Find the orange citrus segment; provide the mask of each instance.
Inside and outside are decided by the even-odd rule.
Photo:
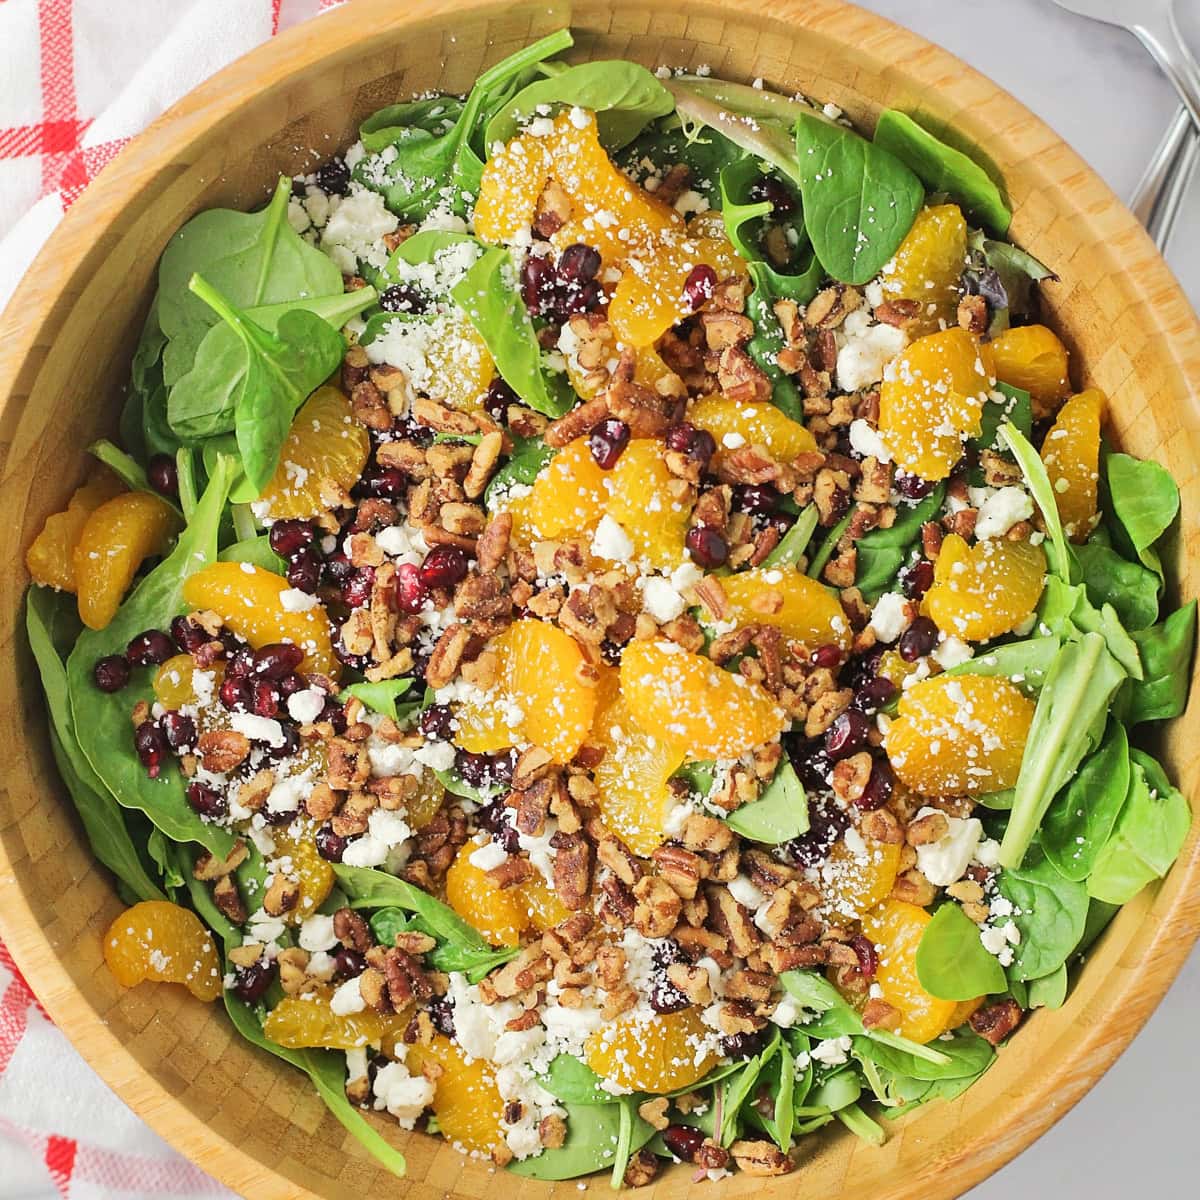
[[[353,418],[349,400],[337,388],[326,386],[317,390],[298,411],[283,447],[275,474],[257,502],[262,515],[271,519],[316,517],[329,507],[322,501],[322,489],[332,483],[339,489],[349,490],[360,478],[369,454],[369,436],[367,430]]]
[[[974,641],[985,640],[1009,632],[1028,619],[1035,609],[1043,591],[1046,563],[1044,551],[1030,542],[987,539],[970,546],[956,533],[945,537],[935,565],[934,583],[925,596],[922,609],[943,632]]]
[[[858,919],[884,900],[891,892],[899,870],[901,846],[893,844],[866,840],[852,831],[847,839],[839,840],[832,848],[825,862],[818,868],[821,890],[830,909],[845,921]]]
[[[318,991],[308,995],[286,996],[272,1009],[263,1022],[263,1030],[267,1037],[278,1045],[291,1049],[318,1048],[346,1050],[379,1044],[388,1040],[394,1043],[400,1041],[411,1019],[411,1007],[397,1013],[381,1014],[368,1007],[357,1013],[337,1014],[331,1010],[329,993]]]
[[[1066,534],[1075,542],[1084,542],[1096,522],[1101,418],[1105,400],[1103,393],[1096,389],[1089,389],[1068,400],[1059,411],[1054,425],[1046,436],[1041,453],[1055,496],[1056,503]]]
[[[584,1057],[589,1067],[599,1075],[623,1089],[658,1094],[686,1088],[701,1079],[717,1060],[717,1055],[709,1046],[710,1031],[695,1008],[689,1007],[676,1012],[642,1018],[628,1013],[592,1034],[585,1044]]]
[[[503,1139],[501,1122],[504,1106],[491,1065],[481,1059],[468,1060],[461,1048],[441,1034],[435,1034],[430,1044],[417,1043],[408,1048],[406,1064],[414,1076],[427,1067],[433,1068],[435,1091],[431,1107],[436,1115],[440,1131],[449,1142],[468,1151],[484,1154]]]
[[[961,456],[964,437],[976,436],[980,432],[983,407],[994,384],[990,350],[973,335],[958,327],[917,339],[888,366],[880,392],[879,430],[900,468],[929,480],[944,479]]]
[[[671,473],[663,458],[663,444],[655,439],[632,439],[610,473],[610,492],[607,502],[607,514],[620,525],[633,543],[635,557],[644,559],[656,568],[675,568],[684,560],[684,544],[693,500],[684,485],[681,499],[677,494],[683,481]]]
[[[1029,325],[1010,328],[991,341],[996,377],[1002,382],[1029,392],[1033,402],[1034,416],[1047,417],[1070,393],[1068,351],[1058,336],[1045,325]]]
[[[603,515],[608,498],[609,476],[596,463],[588,448],[587,439],[582,437],[563,447],[537,477],[530,492],[514,512],[514,524],[519,524],[533,538],[554,539],[590,531]]]
[[[105,466],[95,468],[89,480],[72,494],[65,511],[49,515],[43,527],[26,552],[26,566],[36,583],[73,593],[76,589],[73,553],[87,519],[98,508],[124,490],[120,480]]]
[[[786,726],[788,717],[761,686],[724,670],[702,655],[691,653],[671,642],[632,642],[623,653],[620,669],[621,694],[636,723],[644,730],[653,731],[691,760],[734,758],[776,737]]]
[[[295,824],[273,831],[272,836],[275,843],[274,860],[284,860],[280,865],[289,878],[298,880],[300,892],[297,903],[287,915],[289,921],[298,922],[314,913],[331,893],[335,880],[332,866],[318,851],[315,842],[315,825],[306,821],[298,832],[293,832]]]
[[[80,618],[91,629],[103,629],[114,618],[127,589],[146,557],[161,555],[180,526],[179,516],[162,498],[145,492],[125,492],[102,504],[87,517],[73,551],[73,564]]]
[[[727,399],[716,394],[696,399],[688,411],[687,420],[696,427],[708,431],[717,443],[716,464],[730,449],[752,444],[762,446],[773,459],[780,463],[791,463],[799,454],[814,451],[817,445],[811,432],[770,403],[757,404]]]
[[[471,857],[482,845],[467,841],[461,848],[446,873],[446,898],[451,907],[494,945],[516,945],[529,922],[526,903],[519,888],[502,889],[492,882],[484,869],[471,862]]]
[[[111,973],[121,986],[130,987],[146,980],[184,984],[197,999],[212,1001],[222,992],[222,978],[220,961],[211,935],[193,912],[167,901],[143,901],[130,908],[111,923],[104,938],[103,953]]]
[[[789,567],[779,568],[754,568],[739,572],[722,579],[722,587],[731,607],[730,619],[740,625],[763,624],[780,628],[787,637],[812,647],[833,643],[845,646],[849,644],[851,630],[840,603],[831,589]]]
[[[1015,785],[1035,704],[1006,679],[966,674],[959,676],[942,675],[916,683],[901,695],[897,718],[889,725],[884,745],[895,772],[906,786],[923,795],[960,795],[1000,791]]]
[[[183,592],[185,602],[193,607],[216,611],[229,629],[255,647],[286,641],[299,645],[306,653],[299,670],[305,673],[320,673],[336,679],[340,673],[340,664],[333,654],[329,621],[321,604],[299,612],[286,610],[280,596],[290,588],[286,579],[262,568],[243,562],[217,562],[202,568],[185,581]]]
[[[886,298],[912,300],[921,303],[921,310],[908,328],[913,332],[924,334],[954,325],[959,294],[959,281],[967,261],[967,225],[957,204],[945,204],[924,209],[919,213],[891,263],[882,272],[882,286]]]

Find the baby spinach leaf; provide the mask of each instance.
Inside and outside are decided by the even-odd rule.
[[[1025,690],[1036,691],[1043,686],[1046,676],[1058,655],[1062,643],[1057,636],[1042,636],[1016,641],[991,648],[962,663],[951,668],[945,673],[949,675],[962,675],[969,674],[1007,678]]]
[[[1041,459],[1029,441],[1011,421],[1001,426],[999,435],[1007,444],[1021,470],[1027,486],[1042,515],[1051,544],[1050,568],[1065,584],[1078,582],[1079,568],[1065,535],[1055,500],[1055,494]]]
[[[540,1180],[564,1180],[578,1178],[598,1171],[611,1169],[617,1156],[618,1143],[622,1141],[622,1120],[626,1121],[629,1132],[624,1140],[630,1154],[642,1148],[654,1135],[654,1129],[634,1113],[621,1113],[631,1102],[630,1098],[604,1105],[578,1106],[567,1104],[567,1135],[562,1147],[546,1150],[534,1157],[510,1162],[506,1168],[517,1175]]]
[[[495,968],[516,956],[520,948],[516,946],[506,946],[494,949],[486,945],[467,945],[440,938],[438,934],[420,914],[409,915],[400,908],[390,907],[376,910],[370,916],[369,923],[373,933],[381,945],[392,946],[398,933],[414,930],[425,933],[438,940],[438,944],[424,956],[433,969],[445,972],[462,972],[470,983],[476,983]]]
[[[966,154],[944,143],[906,114],[893,108],[880,113],[874,134],[875,144],[890,152],[914,171],[930,192],[947,194],[962,205],[967,213],[997,236],[1002,238],[1007,232],[1013,216],[1000,189],[984,169]]]
[[[777,1054],[780,1046],[780,1033],[776,1026],[768,1044],[756,1055],[743,1063],[741,1070],[727,1077],[722,1083],[722,1116],[720,1129],[717,1136],[720,1144],[727,1147],[738,1136],[740,1115],[743,1106],[751,1102],[764,1069]]]
[[[182,777],[173,762],[165,763],[158,778],[150,779],[133,749],[129,714],[139,698],[154,702],[149,671],[138,672],[130,685],[118,693],[103,693],[95,686],[92,673],[95,662],[105,655],[122,652],[133,636],[148,628],[162,628],[185,608],[181,592],[188,576],[217,558],[218,530],[232,471],[230,461],[221,457],[190,522],[169,555],[136,586],[107,627],[82,632],[66,663],[72,719],[82,752],[100,780],[123,807],[140,810],[174,842],[197,842],[221,858],[232,848],[233,837],[228,831],[202,820],[186,801]]]
[[[1126,800],[1130,784],[1130,766],[1128,742],[1122,723],[1110,718],[1104,740],[1052,802],[1043,821],[1041,843],[1046,855],[1063,876],[1074,881],[1083,881],[1091,874],[1098,856],[1108,841]]]
[[[1011,978],[1018,981],[1030,981],[1052,973],[1068,960],[1083,935],[1088,911],[1088,891],[1084,884],[1065,878],[1039,848],[1033,848],[1022,866],[1003,870],[996,879],[999,890],[1014,906],[1013,920],[1021,935],[1009,973]]]
[[[1066,998],[1069,982],[1067,967],[1065,963],[1053,972],[1043,977],[1030,981],[1028,988],[1028,1005],[1030,1009],[1041,1008],[1056,1010],[1061,1008]]]
[[[152,492],[158,495],[150,485],[144,470],[134,458],[107,439],[101,439],[89,445],[88,452],[115,473],[130,490]]]
[[[743,150],[716,130],[690,131],[683,129],[679,116],[672,116],[655,122],[615,156],[614,161],[633,178],[641,178],[645,172],[645,163],[686,165],[691,173],[690,187],[705,197],[711,207],[719,208],[721,202],[719,180],[722,168],[743,156]]]
[[[562,1103],[570,1105],[609,1105],[615,1097],[601,1086],[602,1080],[585,1062],[571,1054],[560,1053],[551,1062],[546,1072],[538,1077],[538,1083]]]
[[[1011,454],[1006,443],[1000,437],[1000,427],[1006,422],[1014,425],[1027,439],[1031,437],[1032,421],[1032,404],[1029,392],[998,381],[993,393],[1005,397],[1002,403],[993,399],[984,404],[981,416],[981,428],[978,436],[969,440],[968,444],[977,451],[988,450],[998,452],[1011,460]],[[983,467],[977,463],[969,471],[970,486],[983,487],[986,483]]]
[[[886,1135],[883,1129],[856,1104],[850,1104],[836,1111],[836,1116],[848,1129],[862,1140],[873,1146],[882,1146],[886,1141]]]
[[[819,579],[824,569],[851,520],[853,513],[852,509],[828,531],[819,548],[811,560],[806,573],[810,578]]]
[[[915,958],[917,974],[922,987],[938,999],[961,1001],[1006,991],[1006,976],[997,959],[985,949],[981,941],[979,927],[966,915],[958,904],[946,902],[940,906],[922,934]]]
[[[531,485],[539,474],[555,455],[555,449],[546,445],[539,437],[525,439],[515,438],[515,446],[512,455],[493,477],[485,493],[485,504],[491,511],[498,495],[504,495],[511,487]]]
[[[250,563],[278,575],[286,575],[287,563],[271,549],[268,534],[261,534],[234,543],[221,550],[218,556],[220,561],[233,561]]]
[[[969,1031],[958,1031],[950,1039],[938,1039],[938,1047],[944,1061],[933,1064],[925,1059],[866,1038],[854,1038],[854,1052],[856,1056],[867,1059],[895,1074],[930,1082],[944,1079],[959,1078],[977,1078],[994,1060],[995,1052],[986,1040]],[[999,972],[1000,984],[996,991],[1005,991],[1007,986],[1002,968]],[[975,939],[978,943],[978,927],[975,927]],[[991,961],[1000,969],[994,957]],[[971,998],[985,993],[977,992]]]
[[[386,680],[378,682],[363,682],[352,684],[342,690],[337,699],[344,703],[348,697],[355,697],[372,710],[390,717],[394,721],[399,722],[400,717],[397,711],[396,700],[410,690],[413,681],[407,678]]]
[[[1156,761],[1136,748],[1131,753],[1131,780],[1129,794],[1109,840],[1097,857],[1094,869],[1086,882],[1090,896],[1111,904],[1125,904],[1154,879],[1163,877],[1174,863],[1190,830],[1192,814],[1187,800],[1181,792],[1172,786]]]
[[[1015,789],[1014,802],[1000,852],[1000,863],[1007,868],[1019,868],[1055,795],[1066,784],[1082,761],[1100,743],[1112,697],[1126,674],[1107,649],[1104,638],[1093,632],[1063,646],[1048,674],[1039,697]]]
[[[857,541],[857,565],[856,584],[868,602],[873,603],[891,586],[919,540],[922,526],[926,521],[935,519],[942,507],[945,494],[945,484],[939,484],[928,496],[910,508],[900,510],[893,525],[889,528],[872,530]]]
[[[601,144],[611,153],[628,144],[653,120],[671,113],[675,106],[674,98],[651,72],[636,63],[619,60],[584,62],[527,85],[497,111],[488,122],[483,137],[485,149],[489,150],[495,144],[508,142],[528,118],[545,110],[543,106],[574,106],[595,112]]]
[[[1089,600],[1098,609],[1110,603],[1126,631],[1132,633],[1148,628],[1157,620],[1160,579],[1154,572],[1137,563],[1127,561],[1112,549],[1098,542],[1093,541],[1074,547]]]
[[[424,135],[430,137],[438,137],[448,132],[460,115],[465,102],[457,96],[439,95],[387,106],[371,115],[360,125],[359,134],[365,150],[373,155],[406,136]]]
[[[339,365],[346,346],[341,334],[316,315],[303,309],[290,309],[279,318],[274,335],[252,322],[201,276],[193,276],[189,286],[236,332],[244,351],[242,366],[232,391],[237,443],[247,480],[260,494],[273,476],[294,415],[302,403]]]
[[[1104,459],[1104,478],[1112,513],[1135,554],[1144,565],[1161,576],[1161,566],[1153,546],[1171,524],[1179,510],[1179,493],[1177,484],[1167,470],[1153,460],[1139,460],[1122,453],[1108,453]]]
[[[1197,602],[1192,600],[1169,615],[1165,621],[1150,628],[1132,633],[1143,665],[1144,678],[1130,681],[1125,719],[1131,725],[1150,720],[1162,720],[1180,716],[1186,707],[1196,629]]]
[[[26,634],[40,674],[49,720],[52,751],[61,776],[82,823],[94,855],[139,900],[164,899],[162,891],[150,877],[127,828],[120,807],[83,754],[76,737],[71,708],[68,677],[63,658],[80,630],[72,596],[34,585],[26,596]]]
[[[764,567],[796,566],[804,555],[818,524],[819,514],[816,505],[810,503],[800,514],[792,526],[762,563]]]
[[[516,284],[511,261],[507,251],[490,246],[452,289],[452,298],[467,316],[485,343],[500,375],[526,404],[548,417],[562,416],[574,404],[574,394],[559,375],[554,383],[543,369],[541,350],[534,327]]]
[[[796,124],[796,147],[806,226],[818,260],[835,280],[860,285],[874,278],[895,253],[924,201],[924,189],[918,177],[902,162],[884,149],[867,141],[852,130],[811,112],[802,114]]]
[[[1107,603],[1098,609],[1090,602],[1083,584],[1069,586],[1056,576],[1052,575],[1047,578],[1039,609],[1039,622],[1064,640],[1075,640],[1087,632],[1100,634],[1104,639],[1109,652],[1133,679],[1142,679],[1143,671],[1137,645],[1123,627],[1114,609]]]
[[[726,822],[736,833],[749,840],[765,844],[776,845],[801,835],[809,829],[808,804],[804,789],[790,762],[785,758],[781,763],[770,783],[758,799],[735,810],[728,815]]]
[[[236,308],[281,304],[306,298],[329,296],[342,297],[344,289],[340,270],[326,255],[296,234],[286,219],[292,181],[282,176],[268,205],[259,212],[249,214],[225,209],[210,209],[195,215],[170,241],[160,261],[157,314],[162,333],[169,339],[162,355],[163,381],[169,388],[190,371],[201,342],[219,317],[190,287],[191,278],[198,273]]]

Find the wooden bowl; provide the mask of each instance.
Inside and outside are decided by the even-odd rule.
[[[525,1198],[577,1195],[576,1186],[494,1177],[488,1165],[463,1158],[443,1142],[380,1123],[409,1158],[404,1182],[378,1169],[325,1111],[306,1079],[237,1039],[223,1013],[168,985],[121,991],[103,965],[99,937],[120,906],[109,877],[92,859],[51,762],[38,682],[22,631],[23,553],[48,513],[60,509],[83,473],[85,445],[113,429],[159,255],[171,234],[197,210],[216,205],[247,207],[263,201],[278,173],[304,170],[354,138],[357,121],[385,103],[432,87],[465,92],[483,67],[562,24],[576,29],[575,58],[628,57],[649,65],[710,66],[714,74],[834,102],[867,129],[883,105],[915,109],[984,147],[1003,173],[1015,203],[1014,237],[1062,277],[1044,292],[1072,351],[1078,383],[1099,386],[1111,397],[1110,428],[1123,448],[1167,464],[1182,487],[1183,521],[1176,556],[1184,596],[1200,591],[1200,444],[1189,380],[1200,379],[1200,327],[1173,278],[1134,218],[1098,178],[1050,129],[988,80],[914,35],[838,0],[781,0],[769,16],[760,0],[621,0],[455,5],[450,1],[360,0],[252,52],[186,97],[107,167],[52,236],[0,322],[0,497],[3,503],[0,604],[4,648],[0,720],[0,933],[50,1014],[110,1086],[161,1135],[229,1186],[257,1200],[299,1197],[477,1197],[496,1187]],[[706,1189],[715,1198],[803,1193],[833,1200],[937,1200],[958,1195],[1006,1162],[1071,1108],[1125,1047],[1167,989],[1195,938],[1200,914],[1200,852],[1195,831],[1169,878],[1130,903],[1094,951],[1066,1008],[1031,1018],[982,1081],[953,1103],[937,1102],[895,1125],[885,1148],[873,1149],[840,1132],[808,1139],[799,1151],[800,1175],[770,1181],[737,1175]],[[1198,793],[1200,732],[1195,701],[1157,748],[1186,794]],[[683,1197],[690,1170],[678,1167],[640,1195]],[[609,1196],[608,1179],[594,1178],[588,1190]]]

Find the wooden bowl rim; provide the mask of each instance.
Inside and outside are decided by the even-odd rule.
[[[379,33],[426,20],[505,9],[504,0],[483,0],[463,6],[452,0],[409,0],[401,16],[392,0],[360,0],[320,17],[318,39],[309,21],[255,48],[185,95],[129,143],[77,200],[37,256],[0,318],[0,411],[7,411],[17,374],[63,290],[69,286],[86,253],[161,168],[211,126],[236,117],[242,99],[268,77],[278,86],[304,74],[316,61]],[[1128,1045],[1169,988],[1200,932],[1200,907],[1187,896],[1200,890],[1200,845],[1193,831],[1189,856],[1176,863],[1171,876],[1179,885],[1145,945],[1142,961],[1154,975],[1131,973],[1100,1010],[1089,1012],[1090,1025],[1052,1075],[1022,1076],[1021,1098],[1014,1101],[1014,1131],[975,1130],[935,1172],[905,1168],[877,1200],[951,1200],[1003,1166],[1059,1120],[1082,1098]],[[0,839],[0,936],[50,1017],[107,1085],[159,1135],[221,1182],[259,1200],[317,1196],[272,1169],[206,1124],[144,1069],[80,992],[36,921],[4,844]],[[779,5],[771,19],[803,25],[872,56],[871,46],[885,38],[901,71],[931,83],[955,74],[969,83],[985,78],[948,51],[885,18],[842,0],[798,0]],[[1181,376],[1184,363],[1200,363],[1200,324],[1165,262],[1153,252],[1141,294],[1154,297],[1156,313],[1169,310],[1172,319],[1157,322]],[[1150,245],[1139,223],[1090,167],[1022,103],[997,86],[1008,115],[1039,133],[1039,142],[1110,197],[1122,237]],[[745,11],[761,16],[761,0],[703,0],[694,7],[720,17]],[[1131,1006],[1135,1015],[1110,1036],[1108,1017]]]

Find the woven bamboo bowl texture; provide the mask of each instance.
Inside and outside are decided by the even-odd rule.
[[[220,1007],[197,1004],[179,987],[148,985],[122,992],[103,967],[99,937],[120,906],[107,874],[93,861],[52,766],[37,679],[22,631],[23,552],[49,512],[60,509],[83,472],[85,445],[114,429],[129,360],[152,291],[154,265],[169,236],[197,210],[215,205],[249,207],[265,199],[277,173],[304,170],[352,139],[359,119],[401,96],[431,88],[466,91],[482,67],[564,23],[576,30],[575,59],[616,56],[693,68],[707,63],[715,74],[835,102],[866,129],[888,104],[916,111],[986,149],[1008,183],[1016,214],[1012,236],[1061,275],[1045,294],[1073,352],[1078,384],[1099,385],[1111,398],[1110,425],[1122,447],[1168,465],[1183,490],[1183,523],[1175,550],[1185,597],[1200,591],[1197,407],[1188,382],[1200,377],[1200,327],[1168,270],[1126,208],[1054,133],[995,85],[916,36],[837,0],[790,0],[768,7],[754,0],[481,4],[358,0],[244,57],[191,94],[120,155],[80,199],[44,250],[0,323],[0,488],[3,579],[0,583],[0,933],[52,1017],[117,1093],[171,1143],[234,1189],[257,1200],[299,1197],[478,1197],[499,1189],[522,1200],[578,1195],[576,1183],[548,1184],[501,1176],[433,1139],[381,1124],[409,1158],[403,1182],[378,1169],[326,1112],[304,1078],[236,1038]],[[1130,904],[1100,943],[1065,1009],[1033,1017],[980,1083],[955,1102],[934,1104],[896,1125],[882,1150],[836,1132],[807,1139],[799,1153],[800,1173],[770,1181],[737,1175],[705,1190],[714,1199],[803,1194],[833,1200],[937,1200],[958,1195],[1003,1164],[1061,1116],[1113,1062],[1164,994],[1197,933],[1200,916],[1200,855],[1195,830],[1171,877]],[[1195,798],[1200,770],[1196,701],[1159,746],[1172,776]],[[678,1167],[640,1195],[658,1200],[687,1194],[691,1171]],[[610,1195],[607,1178],[594,1178],[587,1189]]]

